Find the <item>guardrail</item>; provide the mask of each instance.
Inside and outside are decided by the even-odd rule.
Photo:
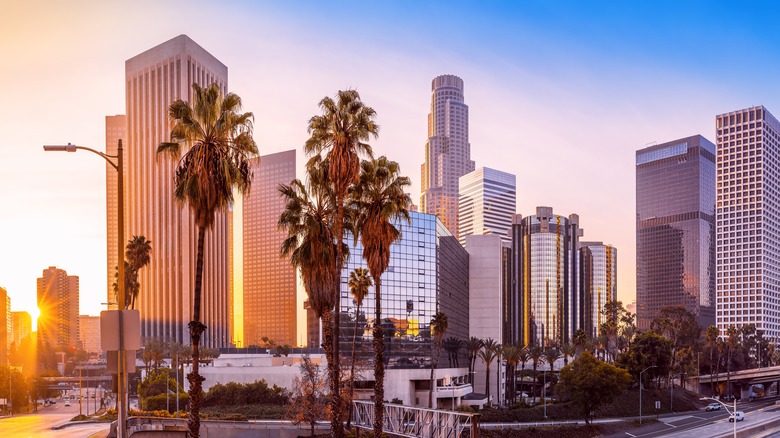
[[[410,438],[478,438],[479,414],[467,413],[419,408],[387,403],[384,406],[384,417],[383,432]],[[353,412],[352,425],[362,429],[373,430],[374,416],[374,403],[367,401],[353,401]]]

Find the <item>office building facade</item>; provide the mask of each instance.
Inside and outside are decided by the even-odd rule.
[[[598,242],[580,242],[580,257],[581,267],[580,271],[581,279],[580,283],[582,291],[581,295],[582,305],[582,328],[589,337],[598,338],[600,325],[606,321],[606,317],[603,313],[604,306],[609,302],[617,300],[617,251],[615,247]]]
[[[81,315],[79,317],[79,334],[80,348],[91,354],[99,354],[102,352],[101,343],[100,316]]]
[[[468,132],[468,107],[464,102],[464,86],[462,78],[452,75],[443,75],[433,78],[430,111],[428,115],[428,139],[425,146],[425,161],[421,169],[421,200],[420,211],[437,216],[448,230],[457,237],[458,227],[459,177],[475,170],[475,165],[470,156],[470,146]]]
[[[13,321],[11,309],[11,300],[6,289],[1,287],[0,288],[0,365],[4,365],[8,364],[9,358],[8,354],[10,345],[13,341]]]
[[[648,331],[653,320],[664,307],[681,306],[695,314],[703,329],[715,323],[715,146],[702,136],[697,135],[649,147],[636,152],[636,186],[637,298],[636,302],[637,328]]]
[[[226,94],[228,76],[227,67],[185,35],[180,35],[126,61],[125,68],[127,143],[125,155],[127,162],[126,184],[127,236],[143,235],[154,244],[150,264],[142,269],[139,276],[140,290],[136,305],[141,315],[141,335],[144,340],[190,342],[187,325],[192,319],[197,243],[197,223],[189,207],[174,199],[175,160],[157,158],[156,150],[161,142],[169,141],[171,124],[168,115],[168,106],[178,98],[192,103],[192,84],[196,83],[203,87],[216,83]],[[201,296],[201,320],[207,327],[201,339],[203,347],[223,347],[230,343],[229,322],[229,259],[227,211],[218,211],[213,224],[205,233],[203,277]]]
[[[79,338],[79,277],[68,275],[66,271],[55,267],[49,267],[42,272],[42,276],[37,279],[37,305],[40,310],[37,327],[38,351],[73,352],[78,348]]]
[[[30,314],[25,311],[12,312],[12,323],[13,343],[18,347],[24,339],[32,333],[32,319]]]
[[[515,175],[489,168],[482,167],[459,178],[458,231],[458,238],[462,245],[466,246],[466,235],[497,234],[506,242],[510,242],[509,232],[516,210],[516,179]]]
[[[252,159],[251,164],[253,175],[252,190],[243,199],[243,321],[244,344],[248,346],[258,346],[262,344],[261,339],[265,337],[279,344],[297,345],[296,332],[296,294],[297,286],[296,271],[288,259],[280,257],[279,250],[288,233],[279,229],[277,224],[286,204],[278,189],[280,185],[289,185],[296,176],[296,150],[289,150]]]
[[[780,159],[780,123],[765,107],[757,106],[716,116],[717,142],[716,255],[717,265],[717,325],[723,337],[727,328],[732,325],[739,327],[753,323],[758,330],[763,330],[765,338],[777,340],[780,333]]]
[[[117,299],[113,287],[115,283],[118,264],[118,191],[117,187],[118,179],[118,171],[106,162],[106,215],[107,237],[107,282],[106,287],[107,295],[106,300],[110,309],[117,309]],[[127,119],[125,115],[105,116],[106,154],[116,157],[119,139],[123,140],[123,158],[127,156]],[[125,177],[124,197],[125,203],[125,243],[132,237],[127,234],[127,173],[124,173]],[[123,171],[127,171],[127,160],[124,159]]]

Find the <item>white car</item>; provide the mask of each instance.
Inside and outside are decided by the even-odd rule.
[[[745,417],[745,416],[744,412],[740,411],[738,411],[734,414],[731,414],[729,418],[729,422],[734,422],[736,417],[736,421],[744,421]]]
[[[70,401],[68,400],[66,400],[64,406],[66,407],[70,407],[71,405]]]
[[[714,411],[722,409],[720,403],[711,403],[705,407],[705,411],[709,412],[710,411]]]

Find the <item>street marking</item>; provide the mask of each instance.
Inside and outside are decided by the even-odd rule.
[[[636,435],[630,434],[632,433],[625,432],[626,434],[634,438],[636,438]]]

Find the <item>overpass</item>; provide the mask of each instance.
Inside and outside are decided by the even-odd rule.
[[[695,376],[685,379],[689,384],[698,384],[698,392],[704,394],[712,396],[712,387],[714,382],[716,388],[715,392],[718,394],[726,394],[730,393],[745,399],[749,397],[749,389],[751,385],[763,383],[768,392],[769,387],[776,383],[779,385],[775,387],[780,389],[780,366],[774,366],[772,367],[767,367],[736,371],[730,373],[722,372],[716,374]]]

